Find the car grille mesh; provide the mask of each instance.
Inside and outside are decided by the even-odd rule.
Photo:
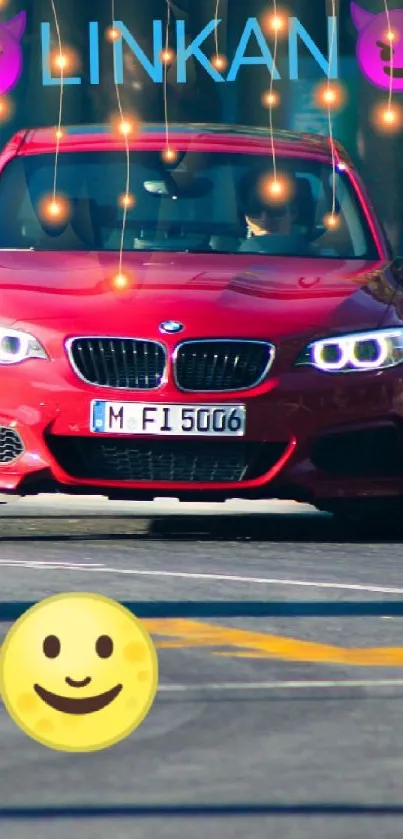
[[[159,387],[163,378],[166,361],[164,349],[158,342],[125,338],[77,338],[72,341],[69,350],[72,362],[79,375],[88,382],[100,386],[119,389],[144,390],[150,390]]]
[[[194,392],[235,391],[254,387],[260,382],[269,368],[273,357],[273,348],[271,344],[251,341],[193,341],[184,343],[178,348],[175,369],[176,383],[180,389]]]
[[[265,474],[276,464],[285,451],[286,443],[265,444],[237,441],[149,440],[143,441],[132,438],[108,438],[70,437],[49,435],[47,443],[53,455],[65,471],[75,478],[89,480],[146,482],[227,483],[237,483]]]
[[[17,459],[22,453],[24,450],[24,445],[18,432],[8,427],[0,427],[0,463],[10,463]]]
[[[218,392],[243,390],[255,387],[269,370],[274,356],[274,349],[271,344],[259,341],[233,340],[188,341],[179,346],[174,362],[175,380],[179,389],[190,392]],[[73,367],[81,378],[94,385],[115,389],[138,390],[154,390],[162,384],[166,365],[166,353],[162,345],[154,341],[125,338],[106,338],[86,337],[72,339],[68,351]]]

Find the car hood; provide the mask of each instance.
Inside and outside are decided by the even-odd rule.
[[[176,320],[184,325],[183,336],[270,337],[350,328],[373,328],[381,321],[391,300],[393,288],[387,263],[325,259],[256,256],[251,254],[137,253],[123,255],[123,270],[130,280],[128,288],[115,289],[112,281],[119,269],[119,253],[80,253],[1,251],[0,256],[0,322],[24,325],[39,323],[77,334],[111,334],[147,336],[158,334],[158,325],[164,320]]]

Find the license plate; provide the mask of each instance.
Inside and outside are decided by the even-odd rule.
[[[246,418],[246,409],[244,405],[177,405],[110,402],[96,400],[92,402],[90,425],[92,432],[118,434],[176,436],[192,435],[226,437],[244,436],[245,432]]]

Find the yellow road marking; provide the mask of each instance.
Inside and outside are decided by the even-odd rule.
[[[218,651],[213,654],[220,656],[277,659],[362,666],[403,667],[403,647],[348,648],[297,639],[283,636],[213,625],[207,623],[183,619],[159,619],[143,621],[149,632],[154,635],[176,639],[156,642],[157,647],[166,649],[226,647],[235,648],[235,651]]]

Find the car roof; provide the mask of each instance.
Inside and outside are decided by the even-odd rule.
[[[268,127],[199,123],[186,124],[174,123],[168,127],[169,144],[175,146],[175,142],[182,145],[191,142],[193,148],[205,146],[211,150],[250,151],[266,148],[272,152],[272,139],[277,153],[331,160],[332,152],[328,136],[280,130],[275,130],[272,136]],[[59,142],[59,151],[92,151],[125,148],[125,139],[118,135],[113,125],[103,124],[63,126],[63,136]],[[55,127],[42,127],[20,132],[20,141],[16,150],[19,155],[28,155],[42,153],[51,153],[55,151]],[[140,123],[133,138],[129,138],[129,143],[133,148],[140,143],[151,147],[155,146],[163,148],[166,143],[167,129],[165,123]],[[350,162],[348,155],[340,143],[335,140],[335,147],[338,161]]]

